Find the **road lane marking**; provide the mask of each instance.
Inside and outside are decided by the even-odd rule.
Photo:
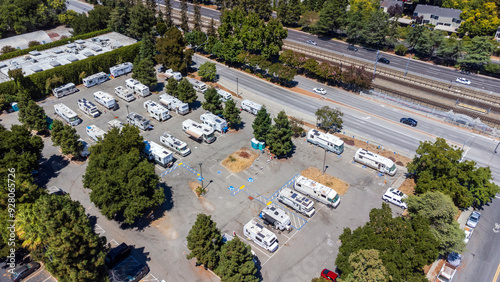
[[[500,273],[500,263],[499,265],[496,272],[494,277],[492,281],[492,282],[496,282]]]

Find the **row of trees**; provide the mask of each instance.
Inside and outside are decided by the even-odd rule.
[[[274,124],[272,124],[272,120],[264,104],[258,112],[256,117],[252,125],[254,138],[259,141],[265,142],[269,148],[270,152],[278,156],[285,156],[291,153],[294,146],[292,141],[293,131],[285,111],[280,111],[274,120]]]
[[[197,97],[195,89],[194,89],[192,84],[185,78],[184,78],[179,82],[177,82],[172,76],[167,82],[167,84],[165,88],[165,92],[177,98],[183,102],[186,103],[194,103],[197,99]]]

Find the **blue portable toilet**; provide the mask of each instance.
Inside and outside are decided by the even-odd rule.
[[[259,141],[254,138],[252,138],[251,143],[252,148],[253,148],[257,150],[259,149]]]
[[[259,145],[258,148],[260,150],[264,150],[265,148],[265,143],[266,142],[262,141],[257,145]]]
[[[19,111],[18,103],[17,102],[13,102],[11,105],[13,111]]]

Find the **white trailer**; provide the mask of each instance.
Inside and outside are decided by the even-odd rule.
[[[254,115],[257,115],[258,112],[262,107],[263,106],[252,101],[244,99],[241,103],[241,109],[246,111]]]
[[[179,114],[184,115],[188,113],[189,113],[189,105],[174,97],[168,94],[163,94],[159,96],[159,101],[164,105],[170,110],[174,110]]]
[[[124,63],[117,65],[114,66],[109,69],[110,70],[110,74],[115,78],[125,74],[130,73],[133,69],[133,65],[131,62],[127,62],[125,63]]]
[[[198,80],[190,78],[188,78],[188,81],[192,84],[194,89],[198,92],[205,93],[207,89],[207,85],[204,83]]]
[[[126,101],[126,102],[130,102],[136,99],[135,98],[133,95],[133,91],[122,86],[119,86],[115,88],[115,94],[120,98]]]
[[[331,134],[321,132],[315,129],[311,129],[307,135],[307,141],[313,144],[323,148],[326,150],[333,152],[339,155],[344,151],[344,142],[338,137]]]
[[[149,87],[143,84],[139,83],[139,84],[134,85],[134,92],[140,96],[145,97],[150,95],[151,93]]]
[[[200,116],[200,118],[204,124],[209,126],[215,130],[221,132],[221,133],[226,132],[228,128],[227,121],[209,112],[206,112]]]
[[[172,152],[156,143],[152,141],[146,141],[145,139],[144,144],[145,142],[145,147],[143,152],[147,159],[156,163],[164,167],[170,166],[171,165],[173,160],[173,156]]]
[[[330,207],[335,208],[340,204],[340,198],[337,192],[333,189],[303,176],[299,176],[295,182],[294,187],[295,190],[305,194],[316,200],[325,204]]]
[[[61,103],[59,103],[54,105],[55,113],[68,123],[73,126],[75,126],[81,123],[82,121],[75,112],[65,105]]]
[[[397,167],[393,161],[389,159],[368,151],[364,149],[358,149],[354,156],[354,160],[362,164],[377,170],[388,175],[393,176],[397,173]]]
[[[243,232],[246,237],[251,240],[258,245],[263,248],[270,252],[275,252],[278,248],[278,240],[275,234],[260,224],[256,222],[252,219],[243,227]]]
[[[140,84],[140,82],[139,81],[135,79],[130,78],[125,80],[126,86],[126,87],[132,91],[135,91],[135,85]]]
[[[285,230],[290,230],[291,221],[289,215],[283,210],[279,208],[271,206],[266,206],[262,212],[261,212],[260,216],[264,221],[264,223],[268,225],[272,225],[274,228],[282,231]]]
[[[108,93],[102,91],[98,91],[94,93],[94,97],[95,101],[99,103],[105,107],[109,109],[113,109],[114,108],[116,104],[116,100],[113,97],[113,96]]]
[[[102,83],[108,80],[108,76],[106,73],[102,72],[95,74],[82,79],[84,86],[86,86],[88,88]]]
[[[53,94],[56,98],[60,98],[64,96],[69,95],[78,91],[74,83],[70,83],[54,88],[53,90]]]
[[[140,115],[134,112],[132,112],[127,115],[126,119],[129,124],[137,126],[140,129],[145,131],[148,130],[152,130],[153,128],[153,126],[151,124],[149,119],[147,119]]]
[[[214,135],[214,130],[210,127],[204,124],[201,124],[193,121],[189,119],[186,119],[182,124],[183,131],[196,141],[200,142],[204,141],[209,144],[215,142],[216,138]]]
[[[172,151],[184,157],[190,154],[191,150],[188,148],[187,143],[186,143],[182,141],[170,134],[166,132],[164,132],[159,138],[160,143],[166,147],[172,149]]]
[[[98,141],[104,139],[106,132],[95,125],[91,125],[86,127],[86,131],[90,138],[97,142]]]
[[[113,120],[112,120],[107,123],[108,125],[108,130],[110,130],[114,128],[118,128],[121,131],[124,126],[124,124],[120,121],[116,119],[115,119]]]
[[[150,116],[161,122],[166,120],[170,118],[171,117],[168,110],[166,108],[159,104],[151,100],[149,100],[144,102],[144,108],[149,112]]]
[[[86,114],[94,118],[100,115],[101,114],[96,105],[90,101],[84,98],[77,100],[78,107]]]
[[[171,69],[169,69],[165,71],[166,77],[168,79],[172,77],[177,81],[180,81],[182,78],[182,74],[179,72],[175,72]]]
[[[289,188],[283,188],[279,193],[278,197],[278,201],[292,208],[296,211],[309,217],[312,217],[315,213],[314,202],[308,198],[301,194]]]
[[[227,102],[227,101],[232,99],[232,95],[228,92],[221,89],[217,89],[217,94],[221,97],[221,101],[226,102]]]

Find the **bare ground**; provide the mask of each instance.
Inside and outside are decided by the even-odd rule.
[[[349,187],[349,184],[335,177],[328,174],[322,174],[322,171],[315,167],[310,167],[300,173],[302,174],[301,175],[308,178],[320,183],[333,189],[340,195],[344,195],[347,191]]]
[[[259,155],[255,152],[247,148],[242,148],[237,151],[233,153],[223,160],[221,164],[226,168],[233,173],[238,173],[243,171],[249,168],[254,161]]]

